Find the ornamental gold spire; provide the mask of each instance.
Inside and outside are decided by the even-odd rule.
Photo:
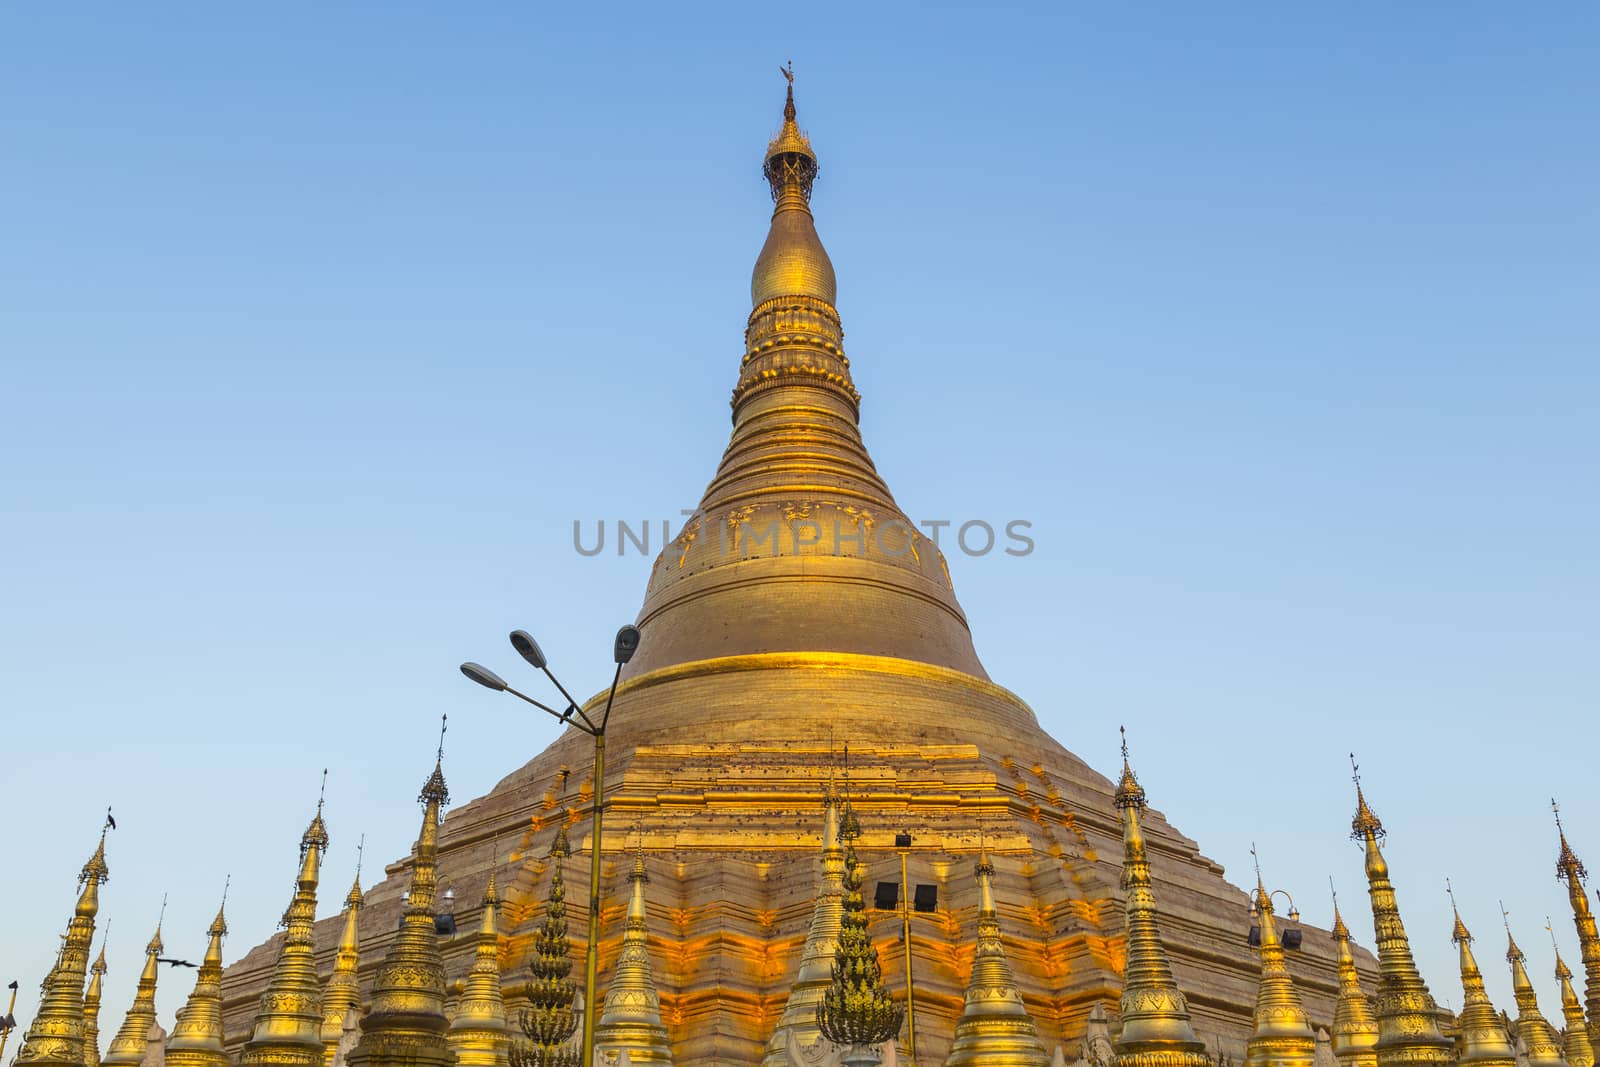
[[[361,859],[364,853],[364,835],[358,847],[358,862],[354,881],[345,899],[344,920],[335,955],[334,967],[323,992],[323,1019],[321,1027],[321,1039],[323,1047],[323,1067],[333,1067],[348,1028],[356,1023],[350,1012],[359,1012],[360,1002],[359,973],[359,916],[364,898],[360,885]]]
[[[862,828],[851,806],[847,778],[840,835],[845,844],[845,865],[840,933],[832,970],[832,981],[817,1009],[817,1023],[823,1037],[845,1050],[840,1062],[850,1067],[880,1063],[881,1046],[899,1035],[905,1009],[893,1001],[882,980],[881,964],[870,938],[865,902],[862,893],[862,869],[854,847]]]
[[[564,820],[559,825],[549,852],[552,873],[545,914],[534,940],[534,956],[528,988],[529,1005],[518,1017],[523,1040],[514,1042],[509,1055],[514,1067],[577,1067],[582,1052],[573,1046],[572,1037],[581,1022],[574,1008],[578,990],[570,975],[573,965],[565,911],[563,860],[572,854]]]
[[[1352,838],[1365,846],[1365,864],[1381,973],[1374,1002],[1380,1037],[1375,1047],[1379,1067],[1418,1067],[1448,1064],[1453,1058],[1451,1042],[1440,1033],[1434,1013],[1436,1006],[1415,964],[1397,904],[1395,892],[1379,842],[1387,833],[1366,801],[1353,755],[1352,763],[1358,796],[1358,809],[1352,821]]]
[[[105,959],[105,940],[103,936],[101,949],[90,971],[90,980],[84,999],[84,1067],[100,1067],[100,1054],[98,1043],[98,1020],[103,994],[103,978],[108,969]]]
[[[183,1008],[179,1010],[165,1053],[167,1067],[228,1067],[230,1061],[224,1046],[224,1030],[221,995],[223,939],[227,932],[225,899],[208,930],[209,942],[192,992]]]
[[[1494,1008],[1486,992],[1483,978],[1471,947],[1473,938],[1461,918],[1451,890],[1451,900],[1454,917],[1452,940],[1459,948],[1461,981],[1463,989],[1463,1007],[1457,1019],[1460,1064],[1478,1067],[1515,1067],[1516,1053],[1499,1014]]]
[[[1342,1067],[1376,1067],[1377,1059],[1374,1048],[1378,1039],[1378,1026],[1372,1015],[1368,999],[1362,990],[1350,945],[1350,934],[1339,910],[1336,891],[1334,897],[1334,922],[1332,934],[1336,944],[1339,990],[1336,1003],[1331,1042],[1333,1052]]]
[[[346,1059],[350,1067],[448,1067],[455,1061],[447,1039],[448,1023],[444,1013],[445,981],[443,962],[434,920],[439,823],[449,795],[442,771],[443,727],[435,769],[425,782],[417,798],[423,809],[422,823],[412,853],[409,893],[400,925],[374,981],[369,1013],[361,1020],[361,1037]]]
[[[1048,1067],[1050,1059],[1018,990],[1003,948],[993,887],[994,868],[984,848],[974,871],[979,891],[977,942],[972,973],[965,995],[963,1012],[956,1024],[954,1039],[945,1063],[947,1067]]]
[[[299,867],[294,894],[280,922],[286,931],[272,974],[262,994],[251,1034],[239,1057],[240,1067],[320,1067],[322,1056],[321,1036],[322,1008],[314,950],[314,927],[321,861],[330,841],[322,818],[323,798],[319,796],[316,813],[301,838]]]
[[[1558,804],[1552,799],[1551,804],[1558,830],[1560,849],[1557,864],[1557,878],[1566,885],[1580,945],[1580,957],[1585,973],[1585,1003],[1588,1019],[1588,1031],[1591,1047],[1600,1049],[1600,934],[1584,887],[1588,872],[1571,848],[1565,835]]]
[[[95,852],[79,874],[80,893],[57,959],[43,988],[38,1009],[14,1061],[18,1065],[38,1065],[42,1067],[82,1067],[85,1062],[84,982],[99,904],[98,889],[109,877],[104,851],[106,830],[114,826],[108,808],[107,819]]]
[[[1255,892],[1255,907],[1258,915],[1260,972],[1252,1035],[1247,1044],[1246,1067],[1312,1067],[1316,1050],[1316,1035],[1311,1028],[1287,967],[1285,951],[1276,930],[1271,894],[1266,892],[1258,863],[1256,869],[1258,882]]]
[[[1564,1055],[1570,1067],[1594,1067],[1595,1057],[1587,1032],[1583,1007],[1572,985],[1572,973],[1561,957],[1552,926],[1547,916],[1547,928],[1550,932],[1555,956],[1555,976],[1559,984],[1563,1018],[1565,1023],[1564,1044]]]
[[[1519,1009],[1515,1025],[1518,1038],[1526,1052],[1528,1067],[1567,1067],[1561,1047],[1552,1028],[1539,1010],[1536,992],[1525,969],[1525,957],[1513,938],[1506,916],[1508,944],[1506,958],[1511,967],[1514,998]]]
[[[649,881],[641,838],[630,875],[631,891],[621,951],[596,1029],[596,1049],[614,1057],[626,1051],[632,1064],[658,1064],[670,1066],[673,1062],[670,1041],[661,1016],[659,997],[652,977],[649,953],[645,887]]]
[[[459,1067],[507,1067],[510,1036],[503,996],[500,970],[497,913],[500,899],[496,887],[494,864],[498,857],[497,845],[482,903],[482,916],[477,936],[473,963],[469,969],[449,1032],[448,1039]]]
[[[1172,976],[1171,967],[1160,940],[1156,902],[1141,820],[1147,805],[1146,794],[1130,765],[1124,730],[1122,746],[1123,772],[1114,798],[1121,815],[1124,846],[1122,885],[1125,895],[1126,962],[1120,1007],[1121,1029],[1115,1042],[1111,1067],[1210,1067],[1211,1059],[1191,1027],[1187,1003]]]
[[[815,1043],[822,1034],[816,1023],[816,1011],[831,983],[832,966],[841,924],[844,868],[844,854],[840,839],[839,799],[830,782],[824,797],[824,819],[821,854],[821,881],[815,901],[810,926],[801,951],[798,971],[783,1012],[768,1044],[764,1063],[765,1067],[781,1067],[789,1063],[789,1048],[804,1049]]]
[[[155,998],[158,976],[158,958],[164,950],[159,920],[156,930],[146,947],[146,959],[137,983],[134,1001],[117,1033],[112,1039],[102,1060],[103,1067],[139,1067],[149,1050],[152,1031],[157,1025]]]

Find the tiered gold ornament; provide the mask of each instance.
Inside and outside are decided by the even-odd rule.
[[[1459,946],[1461,980],[1463,988],[1463,1008],[1456,1020],[1460,1053],[1459,1063],[1465,1067],[1515,1067],[1516,1053],[1499,1014],[1494,1008],[1486,992],[1484,981],[1471,947],[1472,937],[1454,906],[1452,897],[1454,917],[1452,941]]]
[[[1147,806],[1146,794],[1131,767],[1124,738],[1122,775],[1114,799],[1121,816],[1124,843],[1122,884],[1125,894],[1124,910],[1127,953],[1120,1007],[1121,1028],[1113,1045],[1112,1067],[1211,1067],[1211,1058],[1191,1027],[1187,1002],[1175,981],[1160,938],[1157,908],[1141,821]]]
[[[1339,989],[1335,1010],[1331,1040],[1332,1050],[1341,1067],[1377,1067],[1375,1047],[1379,1034],[1377,1023],[1373,1017],[1368,999],[1362,990],[1351,947],[1349,930],[1342,918],[1335,896],[1332,935],[1336,945]]]
[[[945,1061],[946,1067],[1047,1067],[1050,1059],[1016,986],[1003,946],[993,886],[994,867],[985,851],[974,869],[979,891],[977,942],[972,973],[964,1000],[964,1008],[956,1026],[954,1042]]]
[[[1246,1067],[1312,1067],[1316,1049],[1316,1035],[1311,1028],[1287,967],[1285,951],[1276,929],[1272,898],[1265,889],[1258,867],[1255,901],[1259,930],[1260,975],[1252,1035],[1247,1044]]]
[[[148,1052],[153,1028],[157,1025],[155,998],[158,976],[158,958],[164,950],[160,923],[146,948],[146,960],[137,982],[135,998],[117,1033],[112,1039],[102,1060],[103,1067],[137,1067],[142,1064]]]
[[[1585,1004],[1587,1015],[1587,1028],[1591,1046],[1600,1053],[1600,933],[1584,887],[1588,872],[1568,843],[1557,804],[1552,800],[1560,843],[1560,850],[1557,863],[1557,878],[1566,885],[1580,946],[1581,960],[1585,973]]]
[[[103,828],[97,848],[79,875],[80,893],[57,960],[46,981],[38,1009],[14,1061],[18,1067],[83,1067],[85,1060],[84,1029],[84,984],[98,906],[98,889],[109,877],[104,852],[105,832]]]
[[[1587,1031],[1583,1006],[1572,984],[1573,974],[1561,957],[1559,947],[1555,947],[1555,976],[1559,985],[1565,1029],[1563,1046],[1565,1058],[1570,1067],[1595,1067],[1595,1058],[1592,1045]],[[1552,940],[1554,945],[1554,935],[1552,930]]]
[[[223,905],[208,930],[209,941],[192,993],[178,1013],[165,1053],[166,1067],[228,1067],[230,1061],[224,1047],[224,1033],[221,998],[222,960],[222,942],[228,931]]]
[[[240,1057],[240,1067],[320,1067],[324,1053],[321,1041],[322,1007],[314,950],[314,926],[321,861],[329,842],[320,798],[316,813],[300,840],[300,864],[294,895],[281,921],[286,931],[271,976],[261,996],[250,1039],[246,1042]]]
[[[1357,777],[1358,809],[1352,821],[1352,838],[1365,845],[1365,866],[1381,968],[1373,1007],[1379,1028],[1379,1039],[1375,1046],[1379,1067],[1424,1067],[1449,1064],[1454,1059],[1451,1041],[1440,1032],[1435,1015],[1436,1005],[1415,964],[1380,844],[1386,830],[1367,802]]]
[[[323,1047],[323,1067],[334,1067],[347,1033],[356,1025],[360,1007],[359,964],[359,916],[364,900],[360,884],[360,862],[352,886],[345,899],[344,919],[333,968],[323,992],[321,1039]]]
[[[518,1016],[522,1039],[514,1040],[509,1054],[513,1067],[575,1067],[581,1058],[581,1051],[573,1046],[573,1036],[581,1022],[574,1007],[578,990],[570,976],[573,964],[565,914],[564,859],[572,854],[565,823],[560,823],[550,849],[551,877],[544,917],[534,939],[534,955],[528,987],[529,1006]]]
[[[1518,1010],[1515,1026],[1518,1039],[1524,1050],[1528,1067],[1567,1067],[1563,1051],[1554,1031],[1539,1009],[1536,992],[1526,971],[1524,955],[1516,943],[1507,922],[1508,947],[1506,958],[1511,967],[1513,991]]]
[[[659,997],[653,980],[649,950],[645,887],[649,881],[641,839],[630,874],[631,890],[621,952],[596,1027],[597,1061],[601,1053],[609,1060],[615,1060],[625,1053],[632,1064],[672,1065],[671,1044],[661,1014]]]
[[[397,933],[374,980],[369,1013],[361,1020],[361,1036],[346,1061],[352,1067],[449,1067],[455,1060],[447,1039],[448,1022],[444,1014],[445,978],[433,908],[437,886],[437,844],[441,810],[450,798],[442,771],[442,743],[439,759],[417,797],[424,811],[418,838],[412,851],[411,876],[406,906]]]
[[[841,926],[844,867],[844,852],[840,841],[839,800],[830,783],[824,799],[824,819],[821,856],[821,877],[808,932],[803,945],[796,977],[774,1033],[767,1045],[763,1067],[785,1067],[799,1060],[801,1051],[814,1045],[822,1036],[816,1020],[817,1009],[832,981],[832,967]]]
[[[105,946],[102,938],[102,947],[90,971],[89,985],[84,997],[83,1008],[84,1067],[99,1067],[101,1058],[98,1042],[99,1027],[98,1022],[103,994],[103,979],[108,970],[105,958]]]
[[[482,900],[482,912],[473,962],[466,976],[448,1035],[449,1043],[455,1054],[458,1067],[507,1067],[511,1038],[506,1016],[499,962],[500,951],[497,916],[500,899],[497,890],[493,867]]]
[[[870,937],[862,889],[863,875],[855,844],[862,831],[846,791],[841,822],[841,837],[845,844],[845,866],[840,933],[832,970],[832,981],[817,1009],[817,1024],[824,1038],[845,1050],[839,1062],[847,1067],[869,1067],[880,1063],[884,1056],[883,1045],[894,1040],[900,1031],[905,1009],[893,1000],[882,979],[881,964]]]

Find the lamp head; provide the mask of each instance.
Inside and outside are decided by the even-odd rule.
[[[493,672],[474,662],[465,662],[460,665],[461,672],[469,679],[487,688],[497,691],[505,691],[508,687],[506,682]]]
[[[632,624],[621,627],[617,633],[614,644],[614,659],[616,664],[621,665],[628,663],[638,648],[641,637],[640,630]]]
[[[515,630],[509,636],[510,642],[515,650],[531,665],[536,669],[544,670],[547,665],[547,659],[540,647],[531,635],[523,630]]]

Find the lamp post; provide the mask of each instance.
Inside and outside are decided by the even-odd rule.
[[[908,1039],[908,1057],[913,1067],[916,1065],[915,1017],[912,975],[911,907],[910,890],[908,879],[908,854],[913,842],[910,833],[898,833],[894,842],[900,858],[901,878],[900,909],[901,913],[906,989]]]
[[[9,983],[10,997],[10,1004],[4,1016],[0,1018],[0,1056],[2,1056],[10,1034],[16,1027],[16,1022],[13,1014],[18,992],[18,982],[14,980]]]
[[[469,679],[490,689],[508,693],[546,712],[562,723],[592,737],[594,741],[594,787],[585,988],[582,1033],[582,1067],[592,1067],[594,1056],[599,929],[601,906],[600,886],[605,744],[605,735],[622,668],[633,656],[640,642],[640,630],[632,625],[625,625],[617,632],[614,642],[615,671],[605,706],[597,721],[592,720],[549,669],[546,657],[534,639],[525,631],[514,631],[510,636],[512,647],[531,665],[545,674],[568,702],[567,709],[560,711],[514,689],[493,672],[473,662],[461,663],[460,670]]]

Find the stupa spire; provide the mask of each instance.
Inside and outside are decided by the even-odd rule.
[[[1332,1050],[1342,1067],[1377,1067],[1375,1048],[1379,1033],[1368,999],[1362,990],[1351,947],[1349,930],[1342,917],[1334,890],[1334,922],[1332,932],[1336,947],[1339,990],[1336,1003],[1331,1040]]]
[[[1157,908],[1142,822],[1147,805],[1146,794],[1132,769],[1124,729],[1122,739],[1123,772],[1114,799],[1121,814],[1124,848],[1121,884],[1125,895],[1126,962],[1120,1007],[1121,1029],[1113,1046],[1112,1067],[1210,1067],[1211,1059],[1192,1029],[1187,1003],[1176,983],[1160,939]]]
[[[768,1041],[764,1063],[765,1067],[781,1067],[789,1062],[788,1051],[791,1041],[798,1050],[811,1046],[822,1034],[816,1023],[816,1011],[831,983],[832,966],[841,924],[844,865],[844,853],[840,839],[839,798],[831,780],[824,793],[821,847],[821,874],[809,928],[802,948],[796,977],[773,1035]]]
[[[322,816],[327,771],[323,771],[324,786],[315,814],[301,838],[299,868],[294,892],[280,923],[286,930],[270,980],[262,994],[251,1036],[239,1056],[240,1067],[319,1067],[322,1057],[320,1032],[322,1019],[321,997],[314,951],[314,926],[321,861],[330,841]]]
[[[83,1007],[84,1059],[85,1067],[99,1067],[100,1057],[98,1042],[98,1021],[103,995],[103,979],[108,970],[105,958],[105,941],[109,931],[109,921],[106,934],[102,936],[101,950],[90,970],[89,985],[84,997]]]
[[[563,862],[572,852],[564,820],[560,822],[550,848],[551,876],[544,917],[534,939],[534,955],[528,987],[529,1006],[518,1017],[523,1040],[514,1042],[509,1056],[514,1067],[574,1067],[582,1056],[571,1040],[581,1021],[575,1010],[577,988],[570,975],[573,965],[566,918]]]
[[[324,989],[321,1039],[323,1046],[323,1067],[333,1067],[349,1025],[353,1024],[350,1013],[360,1009],[359,969],[359,917],[364,900],[360,882],[364,845],[364,834],[358,846],[358,862],[354,879],[344,903],[344,920],[335,955],[334,966]]]
[[[1473,938],[1461,918],[1452,890],[1447,881],[1454,917],[1452,940],[1459,948],[1461,982],[1463,989],[1463,1004],[1457,1022],[1461,1064],[1482,1067],[1514,1067],[1517,1055],[1499,1015],[1486,993],[1483,977],[1471,948]]]
[[[653,980],[648,945],[646,890],[649,880],[641,835],[630,875],[630,897],[621,951],[596,1029],[596,1048],[613,1057],[626,1051],[631,1063],[672,1065],[673,1061],[670,1040],[661,1016],[659,997]]]
[[[965,993],[963,1013],[957,1021],[953,1043],[945,1061],[946,1067],[1047,1067],[1051,1060],[1020,995],[1004,951],[993,887],[994,866],[984,848],[974,869],[980,897],[973,971]]]
[[[1558,982],[1565,1030],[1563,1043],[1564,1055],[1570,1067],[1594,1067],[1595,1057],[1587,1031],[1583,1006],[1572,984],[1573,974],[1562,959],[1552,925],[1547,917],[1546,929],[1550,932],[1555,959],[1555,976]]]
[[[1600,933],[1586,893],[1587,870],[1572,849],[1566,837],[1558,803],[1552,798],[1551,805],[1557,826],[1560,846],[1556,869],[1558,879],[1566,885],[1580,946],[1580,958],[1585,974],[1584,998],[1588,1022],[1587,1028],[1591,1046],[1600,1050]]]
[[[416,798],[423,809],[421,825],[411,856],[411,874],[406,906],[397,932],[377,973],[372,990],[370,1009],[361,1021],[361,1037],[346,1059],[351,1067],[449,1067],[454,1058],[447,1040],[448,1022],[444,1013],[445,977],[434,912],[437,877],[438,836],[442,809],[450,797],[442,771],[442,729],[441,744],[435,767]]]
[[[841,837],[846,847],[840,934],[832,969],[832,981],[817,1010],[817,1023],[823,1037],[845,1050],[840,1062],[848,1067],[863,1067],[880,1062],[881,1046],[899,1035],[905,1009],[894,1001],[882,981],[881,963],[869,935],[865,901],[862,894],[863,872],[854,846],[862,830],[851,804],[847,776],[841,819]],[[848,774],[848,752],[846,748],[846,770]]]
[[[106,830],[114,826],[109,810],[95,851],[80,873],[78,900],[62,941],[61,949],[43,988],[39,1006],[14,1061],[18,1065],[37,1065],[41,1067],[81,1067],[85,1062],[84,1022],[84,984],[99,903],[98,890],[108,879],[109,871],[105,858]]]
[[[1316,1049],[1316,1036],[1311,1028],[1287,967],[1285,951],[1276,929],[1272,898],[1265,888],[1258,861],[1256,865],[1257,883],[1254,898],[1259,930],[1260,975],[1251,1036],[1247,1045],[1246,1067],[1312,1067]]]
[[[500,969],[497,915],[500,899],[496,886],[495,865],[498,861],[498,847],[496,843],[492,856],[488,880],[482,900],[482,913],[477,936],[473,962],[467,974],[449,1033],[449,1041],[459,1067],[507,1067],[511,1038],[506,1016]]]
[[[1434,1014],[1434,1002],[1414,960],[1380,844],[1386,832],[1364,796],[1357,765],[1352,754],[1352,768],[1358,796],[1358,809],[1352,821],[1352,838],[1362,844],[1381,973],[1374,1001],[1380,1036],[1375,1047],[1379,1067],[1420,1067],[1449,1064],[1454,1058],[1451,1042],[1440,1033]]]
[[[221,993],[223,940],[228,931],[225,915],[226,888],[224,900],[208,930],[208,946],[197,974],[194,988],[184,1006],[179,1010],[165,1053],[167,1067],[229,1067],[229,1058],[224,1047],[224,1031]]]
[[[1528,1067],[1567,1067],[1563,1051],[1552,1028],[1539,1009],[1535,990],[1525,968],[1525,957],[1515,941],[1502,905],[1508,941],[1507,960],[1511,967],[1513,992],[1518,1009],[1516,1024],[1517,1037],[1525,1050]]]
[[[155,999],[159,967],[158,958],[164,951],[160,919],[158,925],[146,948],[146,959],[137,982],[134,1000],[117,1033],[112,1039],[102,1060],[103,1067],[138,1067],[148,1054],[152,1031],[157,1022]],[[166,904],[163,898],[162,907],[163,916]]]

